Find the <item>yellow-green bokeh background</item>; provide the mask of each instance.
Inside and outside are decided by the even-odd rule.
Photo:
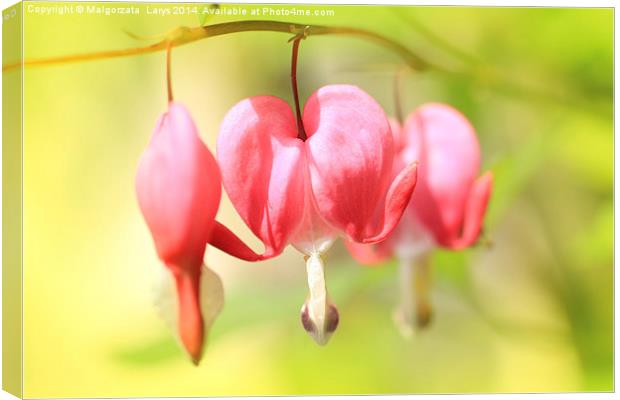
[[[206,262],[222,276],[228,301],[210,336],[204,362],[197,369],[185,357],[154,307],[154,287],[162,271],[135,200],[133,183],[136,164],[159,114],[166,108],[164,54],[158,54],[27,69],[24,75],[24,393],[25,397],[72,397],[475,392],[596,391],[612,390],[612,260],[613,206],[612,46],[613,10],[589,9],[325,6],[336,11],[334,17],[280,18],[294,22],[352,26],[381,32],[458,74],[412,73],[403,82],[403,101],[406,112],[427,101],[445,101],[461,109],[479,131],[485,169],[494,170],[496,186],[485,229],[494,246],[457,253],[437,252],[433,258],[435,319],[429,329],[406,341],[392,325],[391,312],[397,297],[395,264],[371,269],[354,265],[340,244],[331,249],[327,273],[330,291],[341,312],[340,328],[325,349],[316,346],[300,327],[298,312],[306,294],[303,259],[292,248],[275,260],[254,265],[209,248]],[[198,42],[173,50],[173,79],[175,98],[189,107],[207,145],[214,152],[219,123],[232,104],[247,96],[272,93],[290,101],[288,35],[276,33],[241,33]],[[39,15],[25,12],[25,58],[33,58],[138,46],[153,42],[133,39],[125,31],[145,36],[159,34],[181,25],[198,25],[196,15],[159,17],[144,15],[146,4],[135,4],[143,11],[141,16]],[[351,83],[361,86],[393,114],[393,71],[401,61],[390,51],[354,37],[311,37],[301,44],[299,78],[302,99],[325,83]],[[218,217],[256,249],[262,249],[224,196]],[[236,19],[215,17],[208,24]]]

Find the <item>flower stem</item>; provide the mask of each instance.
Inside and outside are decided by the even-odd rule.
[[[167,87],[167,91],[168,101],[170,104],[173,100],[172,84],[171,75],[171,51],[172,47],[171,43],[168,43],[167,47],[166,58],[166,71]]]
[[[402,83],[402,77],[404,72],[404,68],[400,67],[395,71],[394,80],[394,99],[395,115],[396,119],[402,127],[404,120],[402,101],[402,93],[401,89]]]
[[[28,67],[61,64],[73,62],[114,58],[146,54],[165,50],[169,42],[174,47],[194,42],[201,39],[234,33],[253,31],[268,31],[307,36],[324,35],[348,35],[370,40],[397,53],[411,68],[418,70],[430,68],[440,70],[398,42],[373,32],[361,29],[346,27],[333,27],[273,21],[237,21],[197,27],[179,27],[170,34],[168,38],[148,46],[90,53],[86,53],[46,58],[24,60],[23,65]],[[2,68],[3,72],[19,68],[22,64],[21,60],[6,64]]]
[[[292,49],[291,72],[291,82],[295,106],[298,135],[298,138],[305,142],[307,138],[303,124],[303,122],[300,107],[297,80],[297,65],[298,57],[299,45],[304,36],[300,35],[300,36],[294,38],[293,43]]]
[[[562,105],[600,114],[607,114],[606,108],[568,96],[560,96],[556,93],[546,92],[533,87],[520,85],[502,75],[497,71],[487,67],[483,69],[472,68],[466,71],[456,71],[430,62],[401,44],[389,38],[367,30],[348,27],[335,27],[274,21],[236,21],[190,28],[186,27],[179,27],[170,34],[169,38],[147,46],[96,52],[75,54],[45,58],[38,58],[14,61],[2,65],[2,73],[25,67],[45,66],[87,61],[125,57],[152,53],[165,50],[169,41],[175,47],[207,38],[239,32],[260,31],[267,31],[278,32],[296,35],[306,30],[306,36],[327,35],[343,35],[352,36],[371,41],[398,54],[407,66],[417,71],[430,70],[437,72],[454,79],[471,79],[475,81],[482,82],[487,86],[507,95],[521,98],[529,101],[534,100],[544,103]]]

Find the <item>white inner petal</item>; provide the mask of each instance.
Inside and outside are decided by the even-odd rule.
[[[325,331],[325,324],[327,309],[327,292],[324,274],[324,265],[320,255],[317,253],[312,253],[306,262],[307,276],[310,297],[307,303],[310,317],[318,329],[319,333]]]
[[[205,265],[203,265],[200,283],[200,303],[203,319],[206,338],[215,320],[223,308],[225,300],[223,284],[219,276]],[[159,268],[156,281],[155,294],[155,305],[161,318],[162,318],[180,342],[178,335],[178,300],[173,277],[171,273],[165,268]]]

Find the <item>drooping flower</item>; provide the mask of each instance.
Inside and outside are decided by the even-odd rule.
[[[307,256],[309,298],[302,308],[301,317],[304,327],[319,344],[325,344],[338,323],[338,313],[328,296],[325,285],[323,255],[339,235],[357,243],[373,243],[385,239],[396,225],[408,203],[416,183],[416,163],[408,164],[394,177],[392,173],[395,153],[388,121],[381,107],[367,94],[357,87],[346,85],[330,85],[317,90],[308,100],[304,108],[302,122],[307,140],[299,139],[295,115],[285,101],[271,96],[258,96],[241,101],[230,110],[223,121],[217,143],[217,155],[222,173],[224,187],[236,209],[253,232],[265,244],[265,257],[272,257],[281,253],[288,243]]]
[[[402,128],[396,121],[391,121],[392,130],[398,151],[398,165],[405,165],[415,160],[419,161],[418,180],[416,190],[406,211],[398,226],[386,241],[373,246],[364,246],[348,241],[347,246],[354,258],[365,264],[374,264],[385,260],[395,253],[402,263],[401,273],[405,290],[411,290],[411,264],[417,262],[421,265],[418,278],[428,278],[427,255],[433,248],[438,247],[453,250],[460,250],[475,244],[479,237],[492,188],[492,172],[487,172],[478,178],[480,163],[480,149],[474,128],[460,112],[447,105],[431,103],[423,106],[408,116]],[[407,325],[412,323],[411,306],[411,296],[405,293],[402,306],[405,315],[400,315]],[[418,307],[418,324],[423,325],[428,322],[428,310],[422,310]]]
[[[170,271],[174,279],[178,302],[177,327],[181,342],[196,365],[201,357],[209,321],[204,321],[200,301],[200,285],[206,244],[210,243],[237,257],[254,261],[260,258],[224,226],[215,221],[221,195],[221,180],[218,166],[213,156],[201,140],[196,127],[187,109],[179,103],[170,102],[168,110],[158,119],[150,141],[140,159],[135,182],[139,206],[152,235],[158,256]],[[214,281],[209,284],[218,289],[207,295],[221,296],[221,281],[212,271],[207,271]],[[214,303],[221,304],[224,299],[213,299]]]

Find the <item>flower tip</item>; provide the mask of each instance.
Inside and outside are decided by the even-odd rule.
[[[416,315],[416,323],[418,328],[421,329],[427,328],[430,324],[432,320],[432,311],[427,307],[423,308],[418,309],[418,311]]]
[[[204,337],[202,332],[192,332],[192,336],[190,337],[187,332],[180,332],[182,344],[185,350],[189,356],[192,362],[196,366],[198,366],[202,358],[203,352],[203,337]]]
[[[200,268],[197,272],[190,273],[182,272],[174,275],[177,291],[178,313],[177,317],[178,333],[182,345],[194,364],[198,363],[202,356],[206,334],[200,302]]]
[[[189,338],[181,332],[181,341],[183,346],[193,365],[198,366],[201,361],[203,353],[203,343],[201,339],[197,340],[189,340]]]
[[[393,314],[393,321],[403,338],[410,339],[414,337],[419,332],[428,329],[433,319],[433,313],[430,305],[426,303],[422,303],[417,306],[415,311],[415,315],[411,315],[411,311],[402,306],[396,309]]]
[[[191,358],[191,360],[194,366],[198,367],[202,358],[202,355],[200,354],[196,356],[192,355]]]
[[[393,321],[396,327],[403,338],[409,340],[413,338],[415,331],[413,325],[410,320],[406,315],[405,311],[401,308],[397,308],[393,314]]]
[[[339,322],[339,313],[335,305],[331,303],[328,303],[327,311],[324,318],[317,318],[311,310],[307,300],[301,310],[301,321],[302,325],[306,331],[318,345],[322,346],[326,345],[338,326]],[[321,319],[323,320],[321,324]]]

